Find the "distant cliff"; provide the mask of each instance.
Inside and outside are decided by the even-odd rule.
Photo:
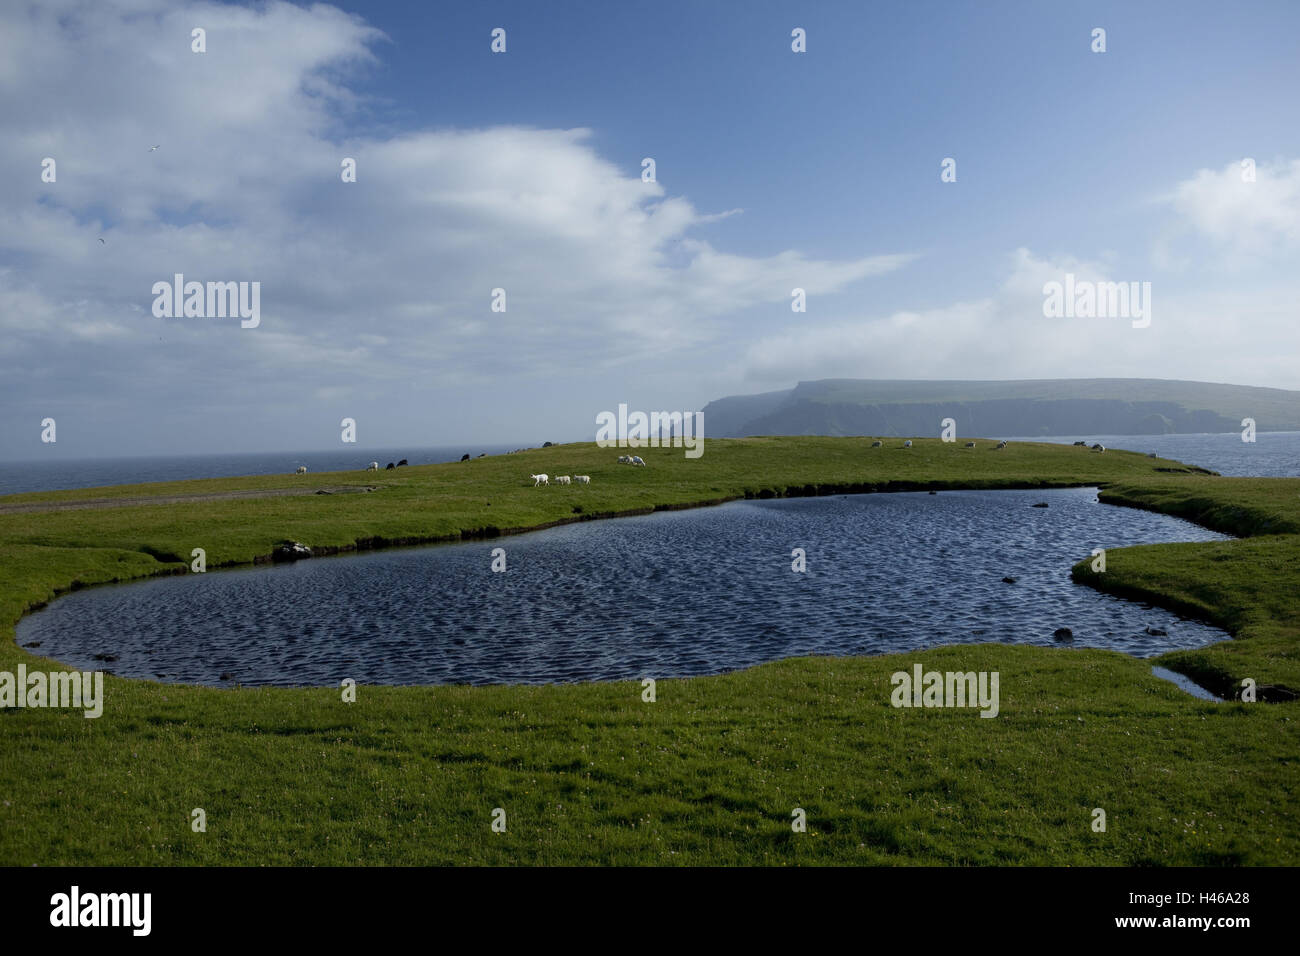
[[[705,406],[705,434],[714,437],[741,437],[751,435],[828,435],[917,436],[938,434],[942,418],[956,419],[958,435],[983,437],[1094,434],[1132,435],[1241,431],[1243,418],[1253,418],[1259,431],[1300,431],[1300,391],[1184,381],[1136,379],[1072,379],[1017,381],[932,381],[831,379],[801,383],[789,390],[718,399]]]

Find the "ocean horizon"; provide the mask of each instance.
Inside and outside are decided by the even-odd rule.
[[[0,495],[183,480],[293,474],[298,466],[305,465],[309,472],[364,470],[370,461],[378,461],[382,470],[389,461],[407,460],[410,466],[459,461],[463,456],[496,455],[531,446],[520,444],[476,444],[415,447],[370,448],[354,447],[338,450],[226,453],[178,455],[148,455],[94,458],[12,461],[0,462]]]

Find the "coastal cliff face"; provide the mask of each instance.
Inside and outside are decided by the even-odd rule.
[[[1207,383],[1133,379],[1098,379],[1019,382],[944,382],[841,380],[803,382],[791,390],[725,398],[710,403],[704,408],[707,433],[715,437],[743,437],[752,435],[913,436],[937,433],[943,418],[955,418],[959,434],[984,437],[1089,434],[1140,435],[1239,431],[1243,418],[1253,418],[1259,431],[1300,430],[1300,392]]]

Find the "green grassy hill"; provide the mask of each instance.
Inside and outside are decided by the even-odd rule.
[[[1151,674],[1150,662],[1108,651],[978,645],[872,658],[803,658],[715,677],[660,681],[654,704],[632,683],[528,687],[361,687],[352,705],[336,689],[220,689],[108,678],[104,715],[95,721],[65,710],[0,708],[0,864],[933,864],[1176,865],[1300,863],[1300,730],[1296,703],[1200,702]],[[1229,688],[1246,676],[1280,691],[1300,687],[1300,613],[1294,579],[1300,532],[1300,479],[1227,479],[1138,454],[1030,444],[970,449],[925,438],[910,449],[853,438],[709,440],[704,458],[687,460],[679,449],[642,449],[646,469],[616,465],[617,450],[583,444],[388,472],[222,479],[0,497],[0,671],[60,666],[15,646],[12,627],[21,614],[71,588],[186,570],[191,548],[205,547],[210,567],[262,561],[282,538],[326,551],[494,535],[550,524],[746,497],[950,487],[1050,487],[1098,483],[1117,502],[1184,514],[1244,536],[1239,540],[1112,550],[1105,575],[1086,583],[1197,613],[1232,630],[1234,641],[1160,660]],[[970,711],[893,709],[890,676],[917,663],[928,669],[999,672],[1002,712],[991,720]],[[590,473],[592,486],[532,488],[528,474]],[[807,833],[790,830],[795,807],[807,812]],[[495,807],[507,811],[506,833],[489,828]],[[207,833],[189,826],[194,807],[206,810]],[[1090,829],[1096,807],[1107,810],[1107,832]]]

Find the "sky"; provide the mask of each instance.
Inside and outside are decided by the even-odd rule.
[[[769,391],[817,378],[986,379],[1142,377],[1300,388],[1300,54],[1300,3],[723,3],[196,3],[155,0],[2,0],[0,33],[0,459],[331,449],[353,419],[358,448],[592,440],[602,410],[694,411],[721,396]],[[1118,316],[1048,316],[1044,288],[1070,274],[1081,282],[1135,283],[1149,290],[1149,326]],[[156,283],[258,282],[257,326],[226,317],[160,315]]]

